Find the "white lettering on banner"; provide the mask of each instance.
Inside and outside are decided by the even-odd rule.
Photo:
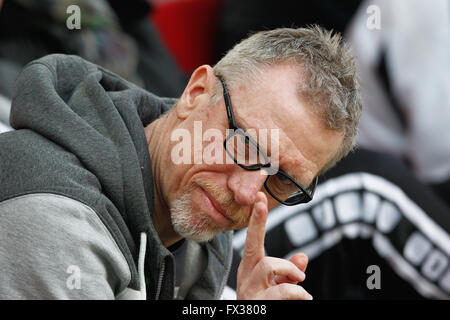
[[[406,259],[416,266],[420,265],[426,256],[432,248],[432,244],[419,232],[414,232],[407,240],[405,245],[403,254]]]
[[[285,229],[288,236],[291,242],[295,246],[299,246],[304,244],[311,240],[315,239],[317,237],[318,233],[311,217],[308,213],[303,213],[290,219],[286,221],[285,225]]]
[[[448,259],[441,251],[437,250],[433,250],[427,257],[423,265],[421,270],[424,275],[432,281],[436,281],[445,270],[448,264]]]
[[[398,210],[392,203],[387,201],[383,201],[381,205],[377,216],[376,223],[377,229],[384,233],[390,233],[395,227],[399,222],[401,218],[401,214]]]
[[[360,202],[360,198],[358,192],[349,192],[338,195],[335,199],[335,205],[339,222],[343,224],[359,220],[361,214],[360,207],[361,209]]]
[[[335,216],[332,203],[330,200],[326,200],[320,205],[316,206],[312,209],[312,213],[315,220],[319,226],[322,230],[326,230],[331,228],[335,226],[336,222]]]

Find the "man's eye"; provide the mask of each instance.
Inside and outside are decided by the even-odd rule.
[[[280,182],[286,185],[288,185],[292,184],[292,181],[283,175],[279,174],[277,176],[278,180],[280,180]]]

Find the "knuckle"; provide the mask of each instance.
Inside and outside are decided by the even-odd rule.
[[[260,267],[266,273],[274,274],[275,272],[275,267],[271,258],[266,256],[259,261]]]
[[[257,251],[257,247],[253,245],[247,245],[243,253],[244,256],[247,257],[253,257],[256,253]]]

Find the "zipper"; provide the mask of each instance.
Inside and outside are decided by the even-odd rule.
[[[231,241],[230,246],[231,249],[229,253],[230,260],[227,266],[225,276],[223,281],[218,292],[217,300],[220,299],[223,293],[224,288],[227,282],[229,274],[231,270],[231,268],[233,257],[233,246]]]
[[[161,267],[161,271],[159,277],[157,285],[157,290],[155,299],[158,300],[161,292],[162,283],[164,275],[165,269],[165,260],[163,260]]]
[[[225,274],[224,280],[221,285],[220,290],[219,289],[217,299],[218,301],[221,297],[223,293],[225,285],[226,285],[230,271],[230,269],[229,267]]]

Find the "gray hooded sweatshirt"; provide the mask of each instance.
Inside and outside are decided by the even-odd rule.
[[[186,241],[186,257],[182,264],[175,265],[174,255],[163,246],[153,225],[154,207],[153,177],[144,128],[173,105],[174,99],[160,98],[126,81],[115,74],[75,56],[51,55],[29,63],[18,77],[13,95],[10,122],[15,131],[0,134],[0,299],[218,299],[225,285],[231,261],[231,232],[222,233],[212,240],[202,244]],[[181,284],[175,289],[175,267],[182,268]]]

